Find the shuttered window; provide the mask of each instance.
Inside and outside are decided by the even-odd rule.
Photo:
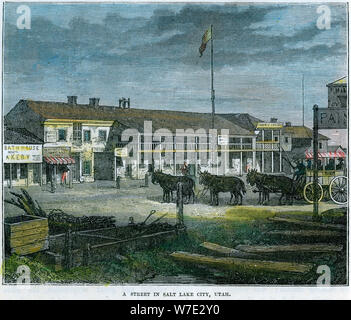
[[[83,175],[91,175],[91,161],[83,161]]]
[[[66,141],[66,129],[58,129],[58,141]]]
[[[84,142],[90,142],[91,140],[91,131],[89,130],[84,130]]]
[[[104,142],[106,141],[107,134],[106,130],[99,130],[98,134],[99,140],[99,141]]]
[[[73,123],[73,140],[76,141],[81,141],[82,139],[82,124],[80,123]]]

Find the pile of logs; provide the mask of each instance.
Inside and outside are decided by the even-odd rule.
[[[49,225],[50,232],[56,233],[70,229],[73,231],[81,231],[86,230],[107,228],[115,226],[115,217],[111,216],[85,216],[77,217],[66,213],[59,209],[52,209],[47,216]]]
[[[68,214],[59,209],[51,209],[48,214],[45,210],[43,210],[37,201],[33,199],[25,189],[21,189],[22,194],[11,191],[10,193],[16,197],[9,200],[5,199],[6,202],[18,207],[24,211],[27,215],[43,217],[48,219],[50,233],[66,232],[69,228],[73,231],[79,231],[84,230],[106,228],[115,226],[115,218],[110,216],[85,216],[79,217]]]

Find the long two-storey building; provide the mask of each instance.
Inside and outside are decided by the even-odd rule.
[[[98,98],[89,98],[89,104],[78,104],[76,96],[68,96],[67,102],[57,102],[22,100],[6,115],[5,122],[9,127],[24,128],[43,141],[43,159],[41,180],[44,185],[54,179],[57,184],[63,171],[69,169],[69,182],[88,182],[101,179],[113,180],[118,176],[142,179],[147,171],[158,169],[174,174],[179,174],[184,159],[189,165],[191,174],[196,175],[198,169],[205,170],[218,174],[239,175],[254,167],[256,162],[256,137],[255,133],[219,115],[215,115],[214,128],[211,128],[211,114],[202,113],[130,108],[129,103],[116,106],[101,106]],[[127,129],[133,129],[137,134],[129,138],[138,143],[137,158],[129,163],[126,158],[132,150],[127,150],[128,141],[123,141],[123,133]],[[220,141],[215,159],[211,150],[211,129],[217,130],[216,143]],[[164,130],[168,131],[170,136],[165,144]],[[145,125],[151,125],[151,131],[146,132]],[[177,158],[180,153],[185,157],[180,162]],[[151,159],[147,153],[152,153]]]

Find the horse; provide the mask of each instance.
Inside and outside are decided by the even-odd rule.
[[[219,199],[218,194],[221,192],[230,192],[231,197],[229,202],[231,205],[233,197],[235,197],[235,204],[242,204],[243,197],[246,192],[245,186],[243,181],[236,177],[222,176],[212,175],[206,171],[199,173],[200,177],[200,183],[206,187],[210,190],[210,201],[211,205],[219,205]],[[238,202],[240,197],[240,203]]]
[[[163,190],[163,201],[170,202],[170,197],[173,201],[173,191],[177,191],[177,183],[180,182],[182,183],[182,192],[183,196],[187,199],[186,202],[189,203],[192,197],[192,203],[196,202],[195,201],[195,194],[194,190],[195,184],[193,180],[189,177],[185,176],[174,176],[167,174],[163,173],[159,170],[152,173],[152,184],[159,184]]]
[[[156,171],[152,173],[152,175],[151,180],[154,185],[159,184],[161,187],[163,191],[163,201],[166,202],[170,202],[170,194],[171,196],[173,201],[173,195],[172,190],[169,186],[167,175],[164,174],[160,171]]]
[[[263,183],[264,181],[264,175],[260,173],[255,169],[248,171],[246,179],[247,183],[252,186],[258,188],[252,192],[257,192],[259,193],[259,197],[258,204],[262,204],[267,200],[269,203],[269,190],[265,187]]]
[[[276,193],[281,193],[281,197],[279,199],[279,204],[282,205],[281,201],[285,195],[286,201],[290,198],[291,205],[293,204],[293,200],[296,193],[296,184],[294,180],[288,177],[281,175],[271,175],[260,173],[255,169],[248,171],[247,178],[247,182],[252,186],[256,186],[259,192],[263,194],[262,201],[259,194],[259,203],[262,204],[267,198],[269,202],[269,192]]]

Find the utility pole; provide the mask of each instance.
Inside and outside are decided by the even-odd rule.
[[[214,80],[213,61],[213,26],[211,23],[211,92],[212,110],[212,129],[214,129],[214,125],[215,109],[215,95],[214,84]]]
[[[318,142],[318,105],[315,104],[313,107],[313,217],[316,221],[317,220],[319,216],[318,211],[318,200],[319,202],[318,195]]]

